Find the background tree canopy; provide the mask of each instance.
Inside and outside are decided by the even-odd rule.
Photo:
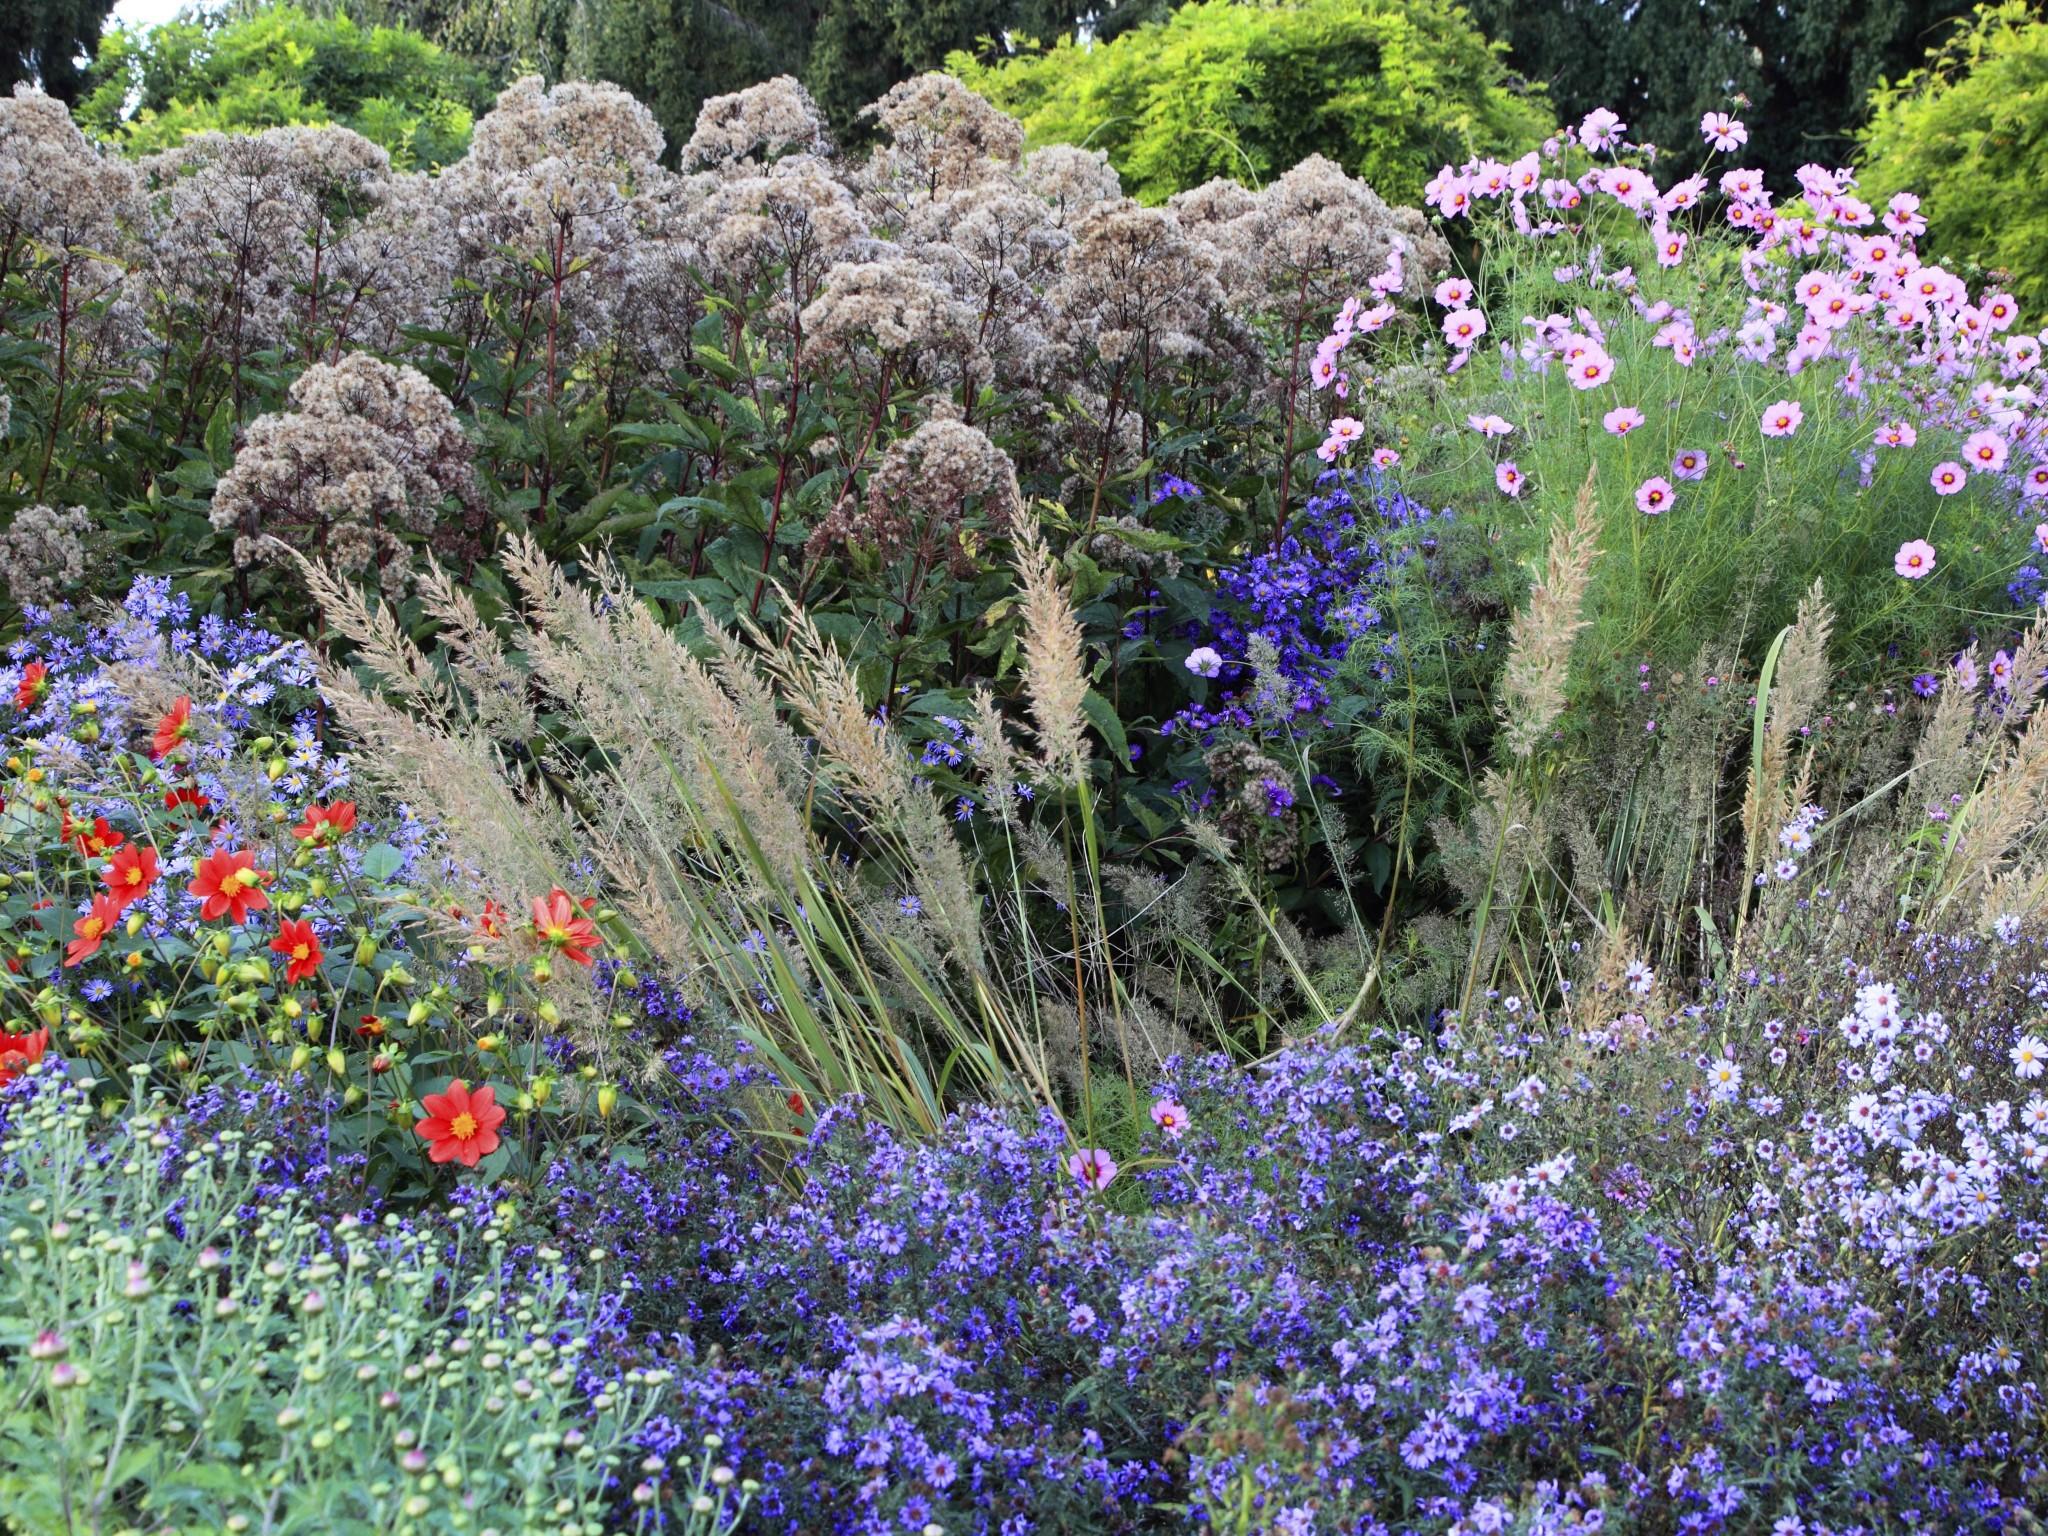
[[[1073,142],[1105,150],[1132,195],[1154,202],[1220,175],[1263,183],[1312,153],[1326,154],[1395,203],[1418,202],[1424,181],[1442,164],[1480,153],[1518,149],[1548,133],[1553,121],[1541,94],[1514,88],[1496,51],[1449,0],[1323,0],[1273,7],[1205,0],[1089,48],[1063,37],[1057,44],[985,63],[960,52],[946,66],[1023,123],[1033,142]]]
[[[1969,0],[1467,0],[1473,19],[1486,35],[1508,44],[1511,66],[1531,80],[1547,85],[1559,115],[1572,121],[1595,106],[1610,106],[1629,124],[1630,137],[1689,155],[1699,145],[1698,122],[1704,113],[1738,107],[1753,136],[1743,159],[1782,182],[1802,163],[1838,164],[1847,159],[1878,83],[1913,70],[1969,8]]]
[[[1930,226],[1921,246],[1945,262],[2004,270],[2028,310],[2036,313],[2048,299],[2048,21],[2017,0],[1981,7],[1968,26],[1926,65],[1876,93],[1874,115],[1863,137],[1864,193],[1880,199],[1907,188],[1919,194]]]
[[[401,167],[436,165],[460,157],[476,112],[488,105],[493,90],[483,74],[412,31],[388,26],[361,27],[345,16],[320,17],[280,4],[219,25],[183,19],[143,32],[117,28],[103,39],[77,116],[87,131],[139,153],[167,148],[193,132],[329,124],[348,126],[384,146]]]
[[[0,7],[0,92],[20,81],[39,81],[49,94],[75,104],[84,79],[78,61],[90,56],[115,0],[9,0]]]

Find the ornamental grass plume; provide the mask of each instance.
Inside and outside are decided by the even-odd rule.
[[[1944,849],[1942,870],[1932,908],[1936,912],[1976,896],[1986,921],[2005,914],[2022,920],[2035,915],[2045,886],[2040,860],[2028,843],[2048,819],[2048,711],[2039,708],[2040,673],[2048,648],[2048,619],[2037,617],[2029,628],[2008,675],[2014,679],[1985,758],[1981,778],[1953,818]]]
[[[1016,541],[1015,562],[1020,584],[1022,664],[1025,692],[1038,735],[1040,771],[1048,785],[1064,788],[1082,785],[1087,777],[1090,754],[1085,732],[1084,704],[1089,690],[1080,625],[1054,567],[1052,558],[1035,528],[1022,531]]]
[[[1527,604],[1514,618],[1503,676],[1503,702],[1500,708],[1506,746],[1513,757],[1524,761],[1534,753],[1564,708],[1573,642],[1587,624],[1584,603],[1597,548],[1599,525],[1594,488],[1594,471],[1590,470],[1575,500],[1571,521],[1553,530],[1542,578],[1532,587]]]
[[[1815,720],[1825,700],[1830,678],[1827,649],[1834,616],[1817,579],[1797,608],[1795,618],[1770,649],[1758,682],[1761,726],[1753,735],[1751,763],[1743,807],[1744,871],[1756,868],[1764,838],[1807,802],[1811,761],[1789,784],[1786,776],[1792,750]]]

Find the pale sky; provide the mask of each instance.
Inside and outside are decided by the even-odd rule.
[[[124,24],[137,25],[147,28],[171,19],[184,7],[188,0],[118,0],[109,20],[109,25]]]

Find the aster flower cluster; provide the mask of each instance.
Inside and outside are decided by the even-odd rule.
[[[2032,1414],[2040,1365],[2026,1337],[2043,1194],[2038,1106],[2012,1099],[2043,1046],[2023,1037],[2010,1060],[1865,982],[1850,1001],[1863,1041],[1835,1087],[1802,1097],[1790,1051],[1820,1046],[1828,1032],[1777,1025],[1684,1082],[1617,1091],[1634,1051],[1586,1043],[1570,1020],[1503,1006],[1426,1038],[1316,1039],[1249,1072],[1220,1058],[1171,1063],[1146,1136],[1121,1155],[1073,1147],[1058,1121],[974,1108],[919,1145],[833,1109],[808,1126],[788,1168],[766,1177],[715,1124],[764,1084],[692,1073],[672,1104],[675,1154],[636,1168],[560,1164],[551,1179],[555,1231],[627,1231],[641,1281],[610,1316],[621,1339],[658,1327],[677,1375],[648,1443],[665,1455],[714,1432],[763,1482],[753,1511],[761,1530],[1166,1530],[1151,1511],[1179,1507],[1224,1523],[1253,1500],[1264,1531],[1547,1530],[1649,1521],[1711,1532],[1793,1519],[1802,1530],[1845,1531],[1894,1515],[1921,1529],[1991,1529],[2037,1496],[2048,1470]],[[1930,1032],[1988,1081],[1981,1097],[1914,1089],[1911,1049]],[[1617,989],[1673,1044],[1722,1027],[1737,998],[1666,1012],[1649,989]],[[1917,1156],[1927,1166],[1880,1212],[1844,1171]],[[1952,1319],[1939,1340],[1902,1334],[1896,1310],[1908,1296]],[[2009,1247],[2012,1222],[2021,1247],[1997,1270],[1968,1260],[1957,1242]],[[1578,1129],[1589,1112],[1617,1127],[1595,1159]]]

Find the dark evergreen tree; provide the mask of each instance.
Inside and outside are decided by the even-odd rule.
[[[1629,125],[1630,137],[1654,142],[1685,160],[1702,150],[1698,121],[1707,111],[1738,110],[1753,134],[1743,159],[1782,179],[1808,160],[1834,164],[1847,159],[1877,83],[1913,70],[1970,7],[1970,0],[1467,0],[1480,29],[1509,46],[1511,65],[1527,78],[1547,84],[1561,119],[1573,120],[1595,106],[1612,106]]]
[[[96,48],[114,0],[6,0],[0,7],[0,92],[22,80],[37,82],[51,95],[75,103],[83,87],[86,66]]]

